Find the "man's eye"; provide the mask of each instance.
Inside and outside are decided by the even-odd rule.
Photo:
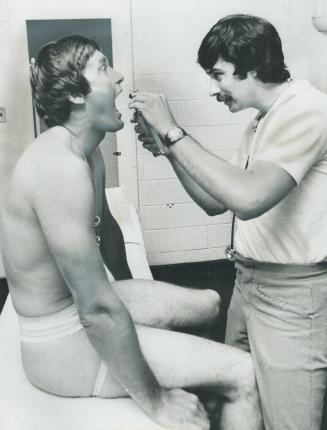
[[[223,75],[223,73],[219,72],[215,72],[217,73],[213,73],[212,76],[214,79],[219,80],[220,80]]]

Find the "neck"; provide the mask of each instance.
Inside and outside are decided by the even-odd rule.
[[[257,100],[254,107],[260,111],[262,115],[265,115],[275,102],[282,93],[289,87],[290,83],[289,81],[285,81],[287,82],[277,83],[278,84],[272,83],[262,83],[257,93]]]
[[[90,162],[92,155],[100,143],[104,139],[105,133],[94,129],[84,123],[74,121],[68,121],[61,125],[68,130],[76,139],[78,143],[79,149],[84,157]]]

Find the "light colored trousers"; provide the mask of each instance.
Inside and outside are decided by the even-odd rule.
[[[237,256],[236,263],[237,274],[235,287],[228,313],[226,343],[247,351],[251,352],[254,364],[261,401],[266,430],[320,430],[327,373],[327,263],[307,265],[286,265],[270,263],[263,263]]]

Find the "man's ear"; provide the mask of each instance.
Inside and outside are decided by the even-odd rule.
[[[71,103],[76,104],[84,104],[85,102],[85,97],[81,94],[70,94],[68,98]]]

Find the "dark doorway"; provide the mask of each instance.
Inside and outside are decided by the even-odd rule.
[[[26,20],[29,59],[30,63],[32,58],[36,58],[41,47],[47,43],[72,34],[78,34],[96,41],[100,47],[102,51],[107,57],[110,65],[113,66],[112,33],[110,18],[97,19],[63,19],[31,20]],[[114,187],[118,186],[118,175],[117,144],[115,134],[108,133],[105,138],[101,146],[105,162],[107,174],[106,177],[106,187]],[[35,137],[47,128],[43,121],[39,119],[33,107],[34,131]]]
[[[112,48],[111,19],[66,19],[64,20],[30,20],[26,21],[27,28],[28,50],[30,59],[36,57],[42,45],[51,41],[54,41],[65,36],[73,34],[78,34],[94,40],[99,44],[103,52],[107,57],[110,65],[113,66]]]

